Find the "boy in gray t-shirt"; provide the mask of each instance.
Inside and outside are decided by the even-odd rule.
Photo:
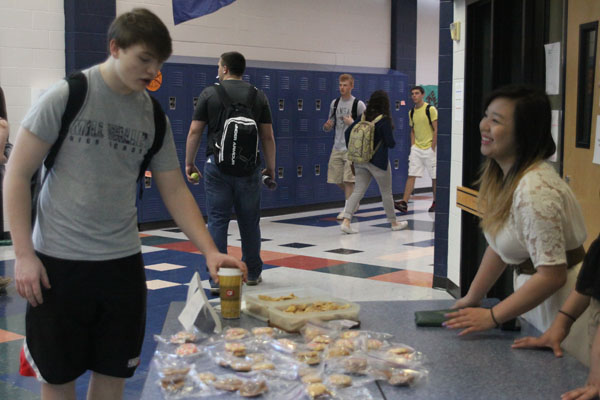
[[[356,118],[360,117],[366,108],[365,104],[361,101],[352,96],[352,90],[354,86],[354,78],[349,74],[342,74],[339,78],[339,89],[341,96],[337,99],[332,100],[329,113],[330,117],[323,126],[323,131],[330,132],[335,126],[335,132],[334,143],[328,165],[328,173],[327,182],[331,184],[336,184],[344,193],[346,202],[354,190],[354,184],[355,180],[352,168],[352,162],[348,161],[345,137],[345,131],[354,121],[352,113],[355,101],[357,102],[356,109]],[[337,219],[343,219],[344,209],[338,214]]]
[[[116,18],[108,31],[109,55],[106,61],[85,71],[88,87],[82,108],[73,121],[40,193],[32,240],[30,178],[40,166],[57,138],[69,94],[67,83],[62,81],[53,86],[31,109],[23,121],[7,169],[4,190],[16,257],[15,267],[16,289],[27,300],[26,333],[21,360],[21,374],[37,376],[42,383],[42,398],[75,398],[75,380],[87,370],[93,370],[87,394],[94,398],[122,398],[125,378],[132,376],[139,362],[144,333],[146,305],[146,285],[136,216],[136,181],[144,156],[152,145],[155,131],[152,101],[145,90],[172,51],[170,33],[157,16],[144,9],[135,9]],[[163,144],[149,165],[168,211],[183,231],[205,256],[210,275],[216,280],[219,267],[239,268],[246,274],[245,264],[229,256],[219,253],[208,232],[201,214],[180,173],[170,126],[168,120]]]

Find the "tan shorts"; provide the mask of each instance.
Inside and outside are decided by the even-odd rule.
[[[341,184],[345,182],[355,183],[355,178],[352,172],[351,165],[347,158],[347,151],[332,150],[329,161],[328,166],[328,175],[327,182],[333,184]]]

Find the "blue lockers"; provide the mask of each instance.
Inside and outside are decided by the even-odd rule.
[[[327,169],[330,152],[333,144],[334,132],[323,132],[322,127],[329,116],[329,108],[332,100],[339,96],[338,83],[340,72],[275,69],[248,67],[242,79],[255,85],[265,93],[270,103],[277,149],[277,164],[276,171],[278,187],[276,191],[263,190],[261,205],[263,209],[295,206],[343,200],[343,193],[337,186],[327,183]],[[198,96],[203,89],[216,81],[217,65],[166,63],[162,68],[163,82],[159,90],[151,94],[159,100],[170,120],[182,171],[185,167],[185,147],[187,135]],[[410,141],[407,118],[409,100],[406,75],[396,73],[382,74],[362,73],[351,73],[355,79],[353,95],[367,103],[370,93],[381,88],[389,93],[395,128],[396,148],[390,151],[394,193],[402,192],[406,179],[408,157]],[[161,200],[157,189],[151,180],[147,179],[148,187],[138,205],[139,222],[147,222],[171,219]],[[188,185],[203,212],[205,210],[205,197],[202,178],[199,185]],[[196,165],[202,170],[205,162],[206,130],[196,160]],[[367,192],[367,197],[380,196],[374,179]]]

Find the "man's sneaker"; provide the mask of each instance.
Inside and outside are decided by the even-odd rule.
[[[8,277],[4,277],[0,276],[0,290],[2,290],[6,288],[12,282],[12,278]]]
[[[403,200],[400,200],[394,203],[394,207],[399,211],[403,213],[407,213],[408,209],[407,202]]]
[[[434,200],[432,204],[428,210],[428,212],[435,212],[435,206],[436,204]]]
[[[247,285],[250,286],[255,286],[262,282],[262,276],[260,275],[259,274],[258,278],[254,279],[250,279],[250,277],[247,281]]]

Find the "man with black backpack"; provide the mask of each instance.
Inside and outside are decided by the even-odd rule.
[[[88,370],[92,371],[87,394],[87,399],[122,399],[126,377],[131,377],[139,364],[145,328],[147,287],[137,222],[136,199],[140,173],[154,145],[156,136],[161,134],[163,140],[148,165],[153,178],[171,215],[182,230],[204,255],[211,275],[218,279],[218,268],[232,267],[247,271],[244,263],[218,251],[207,230],[201,213],[182,176],[169,123],[145,90],[172,51],[171,38],[165,25],[156,15],[145,9],[134,9],[117,17],[110,26],[108,34],[109,56],[105,61],[51,87],[28,112],[21,125],[9,162],[4,184],[4,190],[15,253],[15,280],[18,293],[28,301],[26,316],[26,335],[20,357],[21,375],[36,377],[41,383],[42,399],[74,399],[76,395],[76,379]],[[44,180],[37,203],[37,215],[32,235],[30,179],[44,161]],[[54,162],[50,170],[47,164],[49,153],[55,153]],[[54,145],[64,137],[59,149]]]
[[[352,164],[347,157],[347,150],[345,138],[345,130],[356,120],[362,115],[366,108],[365,104],[352,95],[352,90],[354,86],[354,78],[349,74],[342,74],[339,78],[339,89],[341,96],[333,100],[330,106],[329,117],[323,126],[323,130],[328,132],[335,128],[335,133],[334,142],[328,165],[328,173],[327,182],[338,185],[344,192],[346,203],[354,189],[355,178],[352,168]],[[342,220],[344,217],[344,209],[338,214],[337,219]]]
[[[432,180],[433,202],[428,210],[430,212],[435,212],[436,178],[436,157],[438,116],[436,108],[423,101],[425,90],[420,86],[416,86],[411,89],[411,97],[415,106],[409,112],[409,124],[411,128],[411,149],[409,157],[409,167],[408,176],[403,195],[403,199],[395,202],[395,208],[402,213],[407,213],[408,209],[408,202],[414,188],[416,178],[422,176],[423,170],[427,170]]]
[[[260,225],[261,171],[260,167],[259,142],[262,146],[266,167],[261,173],[275,180],[275,169],[276,149],[272,126],[272,117],[267,97],[262,91],[242,80],[246,64],[244,56],[238,52],[228,52],[221,55],[218,64],[218,76],[219,82],[204,89],[200,94],[188,135],[186,146],[186,174],[189,182],[196,183],[202,175],[194,163],[201,141],[203,129],[208,126],[206,161],[204,167],[204,184],[206,196],[206,209],[208,220],[208,229],[220,251],[227,253],[227,233],[233,207],[236,215],[242,243],[242,259],[248,266],[248,285],[256,285],[261,282],[262,262],[260,255],[261,241]],[[211,291],[218,294],[218,288],[211,280]]]

